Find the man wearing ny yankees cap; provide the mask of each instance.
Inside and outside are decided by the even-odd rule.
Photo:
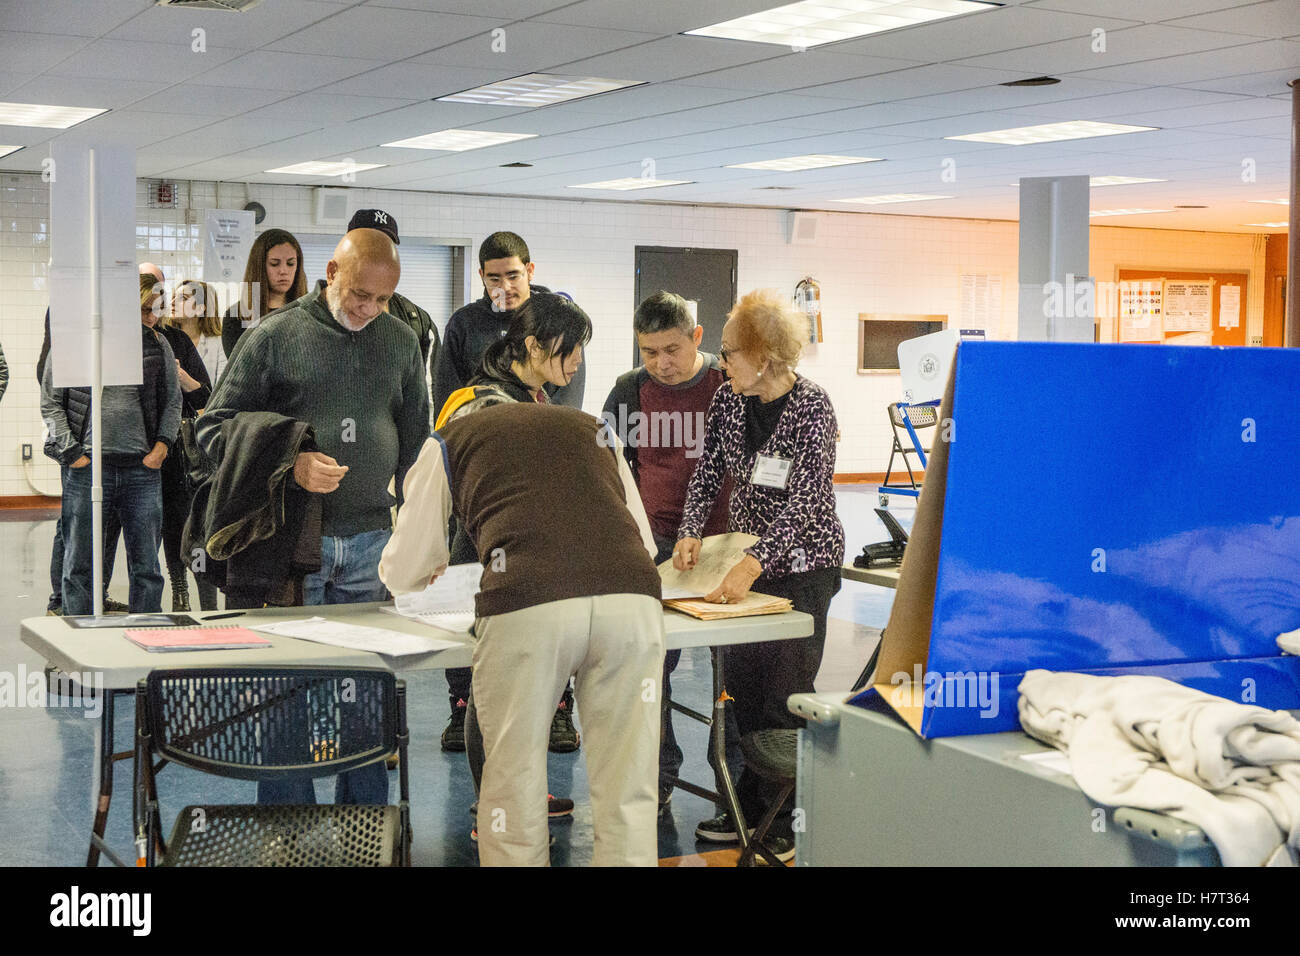
[[[389,302],[387,308],[388,313],[409,325],[418,337],[427,379],[431,380],[432,373],[440,346],[440,339],[438,329],[428,313],[403,296],[395,292]],[[395,245],[401,245],[395,218],[387,212],[377,209],[363,209],[355,212],[348,224],[348,232],[357,229],[375,229],[387,235]]]

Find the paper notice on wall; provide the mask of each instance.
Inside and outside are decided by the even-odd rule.
[[[1223,285],[1220,289],[1220,299],[1219,322],[1220,327],[1226,329],[1233,329],[1238,327],[1240,323],[1240,297],[1241,287],[1237,285]]]
[[[1213,281],[1207,280],[1170,280],[1165,283],[1164,294],[1164,332],[1169,333],[1194,332],[1210,332],[1211,326]]]
[[[204,280],[208,282],[238,282],[243,276],[254,235],[255,219],[253,213],[240,210],[209,209],[205,214],[203,273]]]
[[[1119,297],[1120,342],[1157,342],[1163,340],[1163,280],[1128,280],[1120,283]]]
[[[963,324],[973,328],[986,329],[1000,327],[1002,312],[1002,279],[1000,275],[986,274],[962,274],[961,279],[961,315]]]

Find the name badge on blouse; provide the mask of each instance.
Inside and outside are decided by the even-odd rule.
[[[773,456],[759,455],[751,477],[751,483],[781,490],[786,488],[792,462],[788,459]]]

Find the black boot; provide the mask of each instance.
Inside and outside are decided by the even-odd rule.
[[[188,588],[188,583],[183,579],[173,581],[172,590],[172,608],[173,612],[186,612],[191,610]]]

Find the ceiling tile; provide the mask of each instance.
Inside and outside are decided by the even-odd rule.
[[[900,58],[933,62],[965,58],[1044,43],[1089,37],[1094,28],[1111,29],[1131,25],[1140,18],[1133,16],[1122,18],[1087,16],[1023,7],[994,7],[984,11],[841,42],[824,48],[835,52]]]
[[[1290,70],[1292,79],[1300,72],[1300,43],[1284,40],[1248,43],[1228,48],[1105,67],[1082,72],[1082,76],[1152,85],[1200,86],[1203,81],[1224,77],[1280,70]],[[1243,37],[1233,36],[1230,40],[1239,41]]]
[[[919,96],[988,87],[1004,82],[1021,78],[1024,71],[1014,72],[948,64],[910,67],[859,79],[802,88],[801,92],[811,95],[839,98],[868,104]]]
[[[504,22],[498,19],[381,7],[347,9],[271,44],[268,49],[304,54],[337,55],[390,62],[426,52],[490,30]]]
[[[1269,38],[1292,36],[1300,33],[1300,0],[1269,0],[1269,2],[1255,3],[1250,6],[1247,15],[1243,17],[1243,11],[1235,9],[1224,10],[1166,21],[1168,25]]]
[[[242,13],[227,13],[215,10],[152,6],[106,35],[111,39],[139,40],[170,43],[188,48],[195,42],[194,30],[203,29],[202,37],[206,45],[221,48],[247,50],[261,47],[326,17],[339,13],[340,6],[318,0],[274,0],[262,3]]]
[[[69,76],[56,76],[47,74],[39,77],[12,91],[10,101],[73,106],[92,106],[113,109],[131,105],[165,88],[166,84],[154,81],[114,79],[92,79]]]
[[[1146,22],[1157,22],[1174,18],[1221,10],[1236,6],[1247,6],[1256,0],[1161,0],[1158,4],[1140,5],[1128,0],[1035,0],[1033,7],[1041,9],[1049,9],[1080,14],[1136,19]]]
[[[462,0],[367,0],[367,7],[385,7],[443,13],[464,13],[469,5],[474,14],[506,20],[515,20],[533,16],[570,4],[573,0],[475,0],[471,5]],[[343,2],[352,3],[356,0],[337,0]]]
[[[184,83],[176,85],[131,104],[133,110],[184,113],[191,112],[208,116],[231,116],[243,113],[280,100],[289,95],[284,91],[261,88],[254,89],[237,87],[211,86]]]
[[[85,78],[103,78],[136,80],[149,77],[186,77],[218,68],[235,58],[239,52],[209,46],[205,52],[195,52],[187,45],[120,40],[99,39],[91,43],[56,65],[51,64],[48,72],[54,75],[64,75]]]
[[[440,47],[436,51],[414,58],[412,62],[451,67],[490,67],[515,75],[537,72],[554,72],[559,65],[622,49],[658,39],[658,34],[641,32],[606,30],[531,21],[501,27],[501,33],[485,32],[466,40]]]
[[[915,61],[904,59],[845,55],[814,50],[801,53],[784,52],[776,58],[726,69],[698,73],[686,82],[715,87],[771,92],[793,90],[900,70],[916,65]]]
[[[708,0],[707,4],[696,0],[656,0],[652,3],[611,3],[606,0],[584,0],[576,3],[569,3],[551,13],[540,15],[537,19],[553,22],[609,28],[651,30],[663,33],[680,33],[769,9],[779,4],[769,0]]]
[[[376,68],[321,87],[316,93],[420,98],[431,99],[508,78],[509,74],[500,73],[495,70],[439,67],[409,61],[388,65],[380,65]]]
[[[39,0],[33,3],[20,0],[8,0],[2,21],[6,29],[70,36],[100,37],[136,15],[153,7],[155,0],[96,0],[92,3],[85,0]]]
[[[205,85],[224,86],[245,86],[251,81],[260,86],[287,91],[305,92],[384,65],[381,61],[349,58],[341,56],[325,56],[266,51],[258,51],[237,57],[220,70],[212,69],[197,75],[197,82]]]
[[[617,53],[575,60],[563,65],[562,72],[568,74],[656,82],[699,76],[731,66],[772,59],[781,55],[782,49],[765,45],[685,36],[674,36],[643,44]],[[697,85],[723,87],[731,84],[713,84],[702,78]]]
[[[1290,68],[1207,79],[1201,79],[1188,83],[1178,83],[1177,85],[1197,89],[1261,97],[1270,96],[1281,97],[1290,102],[1291,92],[1287,85],[1290,80],[1295,79],[1298,71],[1294,68]]]
[[[95,41],[77,36],[63,36],[5,31],[0,33],[0,61],[8,71],[20,73],[41,73],[60,63]]]

